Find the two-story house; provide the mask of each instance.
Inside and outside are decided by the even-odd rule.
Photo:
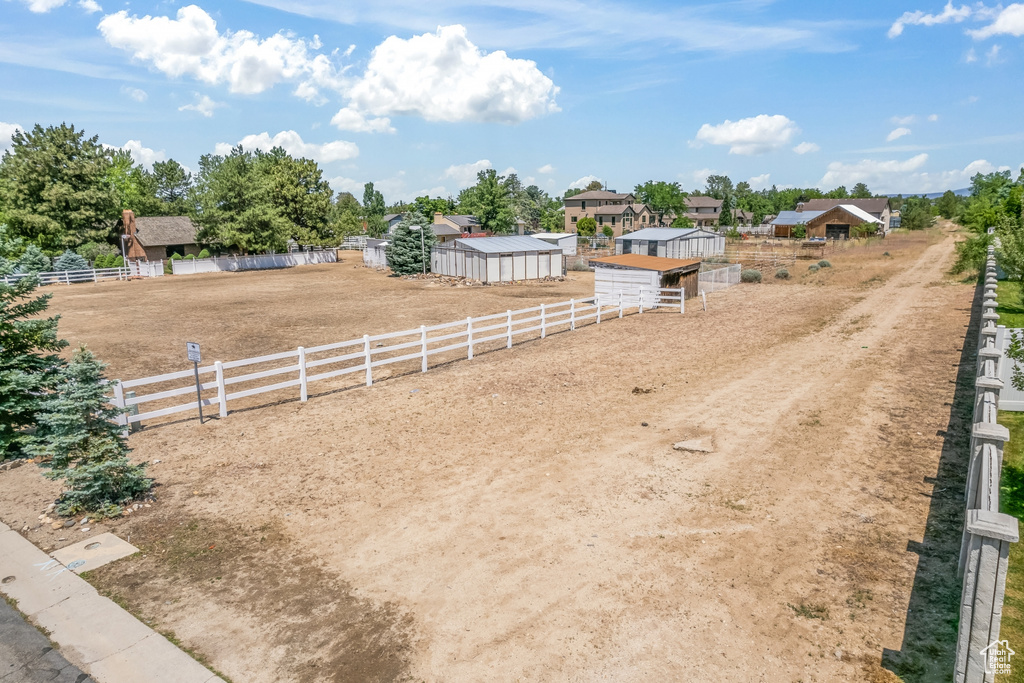
[[[690,219],[696,228],[714,227],[718,227],[723,201],[707,196],[690,196],[685,198],[687,208],[686,217]]]
[[[577,232],[576,224],[581,217],[593,217],[597,223],[598,234],[606,226],[611,227],[616,237],[623,233],[657,225],[657,215],[645,204],[636,202],[635,196],[629,193],[625,194],[602,190],[586,192],[564,199],[565,232]]]

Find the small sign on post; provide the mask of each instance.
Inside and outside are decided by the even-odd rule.
[[[199,411],[200,423],[203,424],[204,420],[202,409],[201,387],[198,370],[198,363],[201,362],[201,353],[199,343],[191,342],[186,343],[188,360],[194,363],[194,372],[197,395],[197,402]]]

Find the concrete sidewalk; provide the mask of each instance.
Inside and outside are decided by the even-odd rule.
[[[220,679],[185,653],[107,598],[100,596],[92,586],[9,527],[0,522],[0,592],[17,602],[18,609],[37,625],[45,629],[66,659],[100,683],[209,683]]]
[[[22,615],[4,601],[0,600],[0,682],[5,683],[95,683],[93,679],[65,659],[58,651],[53,648],[47,638],[37,629],[26,621]]]

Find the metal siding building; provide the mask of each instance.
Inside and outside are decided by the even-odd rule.
[[[530,236],[561,248],[564,255],[573,256],[577,255],[577,250],[578,236],[574,233],[536,233]]]
[[[485,282],[509,282],[515,280],[535,279],[562,275],[562,249],[535,238],[522,236],[463,238],[455,240],[453,247],[435,246],[431,253],[431,271],[443,275],[471,278]]]
[[[698,229],[658,228],[647,228],[615,238],[615,251],[616,255],[629,254],[638,254],[656,257],[678,259],[696,258],[723,254],[725,249],[725,240],[724,236]]]

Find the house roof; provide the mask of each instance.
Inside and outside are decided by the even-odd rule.
[[[135,217],[137,241],[144,247],[190,244],[195,244],[197,229],[188,216],[163,216],[159,217]]]
[[[616,240],[634,240],[665,241],[682,238],[688,238],[698,236],[694,233],[701,233],[702,231],[692,228],[687,229],[675,228],[644,228],[640,230],[622,235]]]
[[[384,221],[389,223],[397,218],[401,218],[402,214],[393,213],[391,214],[385,214],[383,217]]]
[[[444,218],[457,225],[463,227],[476,227],[480,225],[479,219],[472,215],[444,215]]]
[[[594,190],[581,193],[564,199],[564,201],[587,200],[624,200],[635,195],[627,193],[618,193],[601,190]]]
[[[861,207],[844,203],[834,208],[841,209],[859,218],[864,222],[881,224],[883,222],[876,218],[867,211]]]
[[[723,201],[712,197],[702,196],[690,196],[685,198],[685,202],[689,208],[721,208]]]
[[[539,251],[548,252],[556,251],[561,252],[560,248],[530,236],[493,236],[495,237],[465,238],[455,240],[457,247],[486,253],[535,252]]]
[[[623,254],[619,255],[599,258],[592,258],[588,261],[595,266],[605,265],[662,272],[666,272],[681,269],[695,269],[700,267],[701,259],[676,259],[637,254]]]
[[[548,239],[562,239],[570,237],[576,238],[578,234],[574,233],[548,233],[543,232],[539,233],[535,233],[529,236],[539,239],[547,240]]]
[[[442,223],[440,224],[432,224],[429,226],[433,232],[435,236],[440,236],[461,235],[462,231],[454,227]]]
[[[627,211],[632,211],[632,204],[617,204],[615,205],[603,205],[594,209],[594,215],[620,215]]]
[[[803,212],[812,211],[825,211],[840,205],[847,205],[854,206],[869,213],[882,213],[888,205],[890,199],[883,197],[879,198],[863,198],[857,199],[853,198],[831,199],[813,199],[803,202],[802,208]]]

